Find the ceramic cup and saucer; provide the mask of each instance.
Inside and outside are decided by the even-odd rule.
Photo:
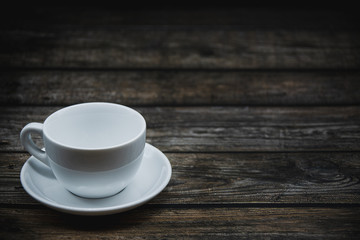
[[[21,142],[25,149],[32,155],[23,166],[21,172],[21,182],[27,193],[40,202],[51,208],[64,212],[81,215],[102,215],[118,213],[132,209],[145,203],[161,192],[166,186],[170,180],[172,171],[170,163],[166,156],[155,147],[145,142],[146,136],[146,121],[137,111],[121,105],[109,103],[83,103],[64,108],[50,115],[43,124],[39,123],[30,123],[23,128],[20,135]],[[45,148],[41,149],[36,146],[32,140],[32,134],[37,134],[42,137]]]

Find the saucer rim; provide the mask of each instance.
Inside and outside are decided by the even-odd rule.
[[[36,200],[45,205],[53,209],[63,212],[79,215],[106,215],[118,213],[127,211],[142,205],[149,201],[161,192],[168,184],[171,178],[172,174],[172,169],[171,164],[169,160],[164,153],[157,148],[150,144],[146,143],[144,148],[152,148],[162,157],[159,157],[166,167],[167,173],[164,181],[149,194],[145,196],[134,201],[128,203],[115,206],[107,207],[90,207],[92,208],[87,207],[83,208],[79,207],[66,206],[61,204],[54,201],[47,200],[47,199],[34,192],[25,179],[25,175],[28,170],[29,166],[29,162],[31,158],[35,158],[34,156],[30,156],[22,167],[21,171],[20,176],[21,183],[25,191],[32,197]],[[79,196],[73,195],[77,197]]]

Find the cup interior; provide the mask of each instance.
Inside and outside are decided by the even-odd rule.
[[[86,103],[72,106],[62,109],[54,113],[47,118],[44,124],[44,134],[53,141],[61,145],[73,148],[90,149],[96,149],[109,148],[123,145],[134,140],[145,131],[146,125],[144,118],[136,111],[130,108],[121,105],[108,103]]]

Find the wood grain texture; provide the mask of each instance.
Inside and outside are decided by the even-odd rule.
[[[24,105],[68,105],[86,101],[88,102],[95,101],[118,102],[127,105],[145,106],[162,105],[174,106],[179,105],[317,105],[360,104],[360,84],[358,71],[328,72],[320,71],[300,72],[266,71],[261,72],[249,71],[158,71],[13,71],[0,73],[0,104]]]
[[[165,152],[203,151],[214,152],[240,151],[358,151],[360,147],[359,137],[360,133],[360,108],[356,106],[349,107],[145,107],[136,109],[143,114],[147,122],[147,141]],[[24,151],[19,141],[19,134],[22,128],[29,122],[43,122],[47,116],[61,107],[0,107],[0,115],[1,151]]]
[[[100,28],[54,28],[44,29],[6,29],[0,30],[0,35],[7,37],[0,38],[0,67],[35,68],[115,68],[126,69],[143,68],[148,69],[158,68],[167,69],[171,68],[188,69],[288,69],[344,69],[360,67],[360,34],[356,31],[325,31],[279,30],[275,31],[265,30],[261,31],[234,29],[228,30],[203,28],[193,29],[153,28],[149,29],[129,28],[112,29]]]
[[[358,11],[337,3],[336,8],[329,10],[328,5],[318,9],[302,8],[257,8],[247,9],[231,8],[168,9],[161,7],[128,9],[107,7],[87,8],[1,8],[0,20],[0,239],[277,239],[360,239],[360,36]],[[19,132],[29,122],[42,122],[49,114],[67,105],[91,101],[108,101],[132,106],[144,115],[147,122],[147,141],[165,152],[172,165],[173,173],[170,183],[161,193],[144,206],[125,213],[100,217],[79,217],[53,211],[34,200],[22,188],[19,177],[21,168],[29,156],[19,144]]]
[[[68,215],[55,212],[49,209],[8,209],[0,208],[0,225],[3,239],[63,239],[67,238],[76,239],[132,239],[136,238],[143,239],[177,239],[181,238],[194,239],[222,239],[227,238],[234,239],[263,238],[310,239],[357,239],[360,233],[358,227],[360,223],[359,217],[360,209],[356,208],[228,208],[154,208],[150,206],[145,206],[126,213],[103,217],[81,217]]]
[[[206,205],[211,204],[221,204],[225,205],[234,204],[260,203],[313,204],[357,204],[360,199],[360,153],[340,153],[333,152],[329,153],[205,153],[166,153],[172,165],[173,172],[171,181],[162,193],[147,204],[153,205],[190,204]],[[40,204],[31,198],[23,189],[19,179],[21,167],[30,156],[26,153],[0,153],[0,188],[2,196],[0,204],[28,205],[35,206]]]

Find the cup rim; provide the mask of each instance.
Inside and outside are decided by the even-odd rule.
[[[68,106],[60,109],[54,112],[50,115],[48,116],[44,122],[43,129],[43,133],[44,137],[51,141],[52,143],[62,147],[66,149],[82,151],[95,151],[110,150],[127,146],[137,141],[143,135],[146,130],[146,122],[143,116],[137,111],[129,107],[120,104],[105,102],[88,102],[84,103],[81,103]],[[46,123],[60,113],[64,111],[68,111],[70,109],[82,106],[83,105],[110,105],[123,108],[136,114],[141,120],[142,124],[142,128],[136,136],[126,141],[119,144],[116,144],[103,147],[80,147],[72,146],[54,139],[53,137],[48,134],[47,133],[46,128],[47,124]]]

